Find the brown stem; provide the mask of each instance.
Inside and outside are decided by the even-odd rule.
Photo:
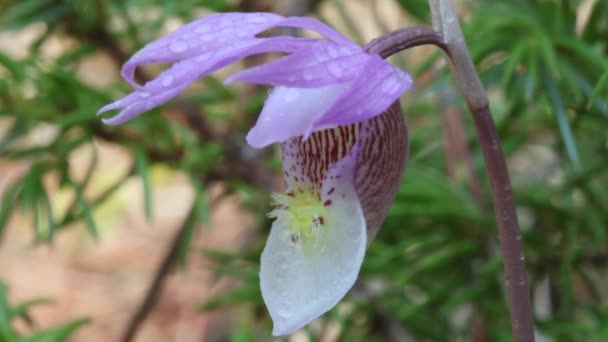
[[[143,300],[133,316],[131,317],[121,341],[124,342],[129,342],[133,340],[140,326],[151,311],[161,294],[163,285],[166,277],[172,269],[177,259],[178,254],[183,236],[192,222],[194,211],[192,208],[175,235],[170,245],[155,274],[152,282],[149,287]]]
[[[515,341],[521,342],[534,341],[532,313],[528,280],[525,265],[525,259],[513,196],[505,159],[495,126],[489,108],[486,106],[481,108],[470,107],[480,142],[488,174],[494,202],[495,214],[498,223],[500,244],[505,266],[505,280],[510,308],[512,329]]]
[[[534,329],[529,287],[525,265],[525,260],[518,221],[505,159],[497,132],[490,112],[488,99],[471,58],[462,32],[454,3],[450,0],[429,0],[434,29],[441,33],[447,46],[447,56],[458,87],[472,113],[487,169],[493,197],[495,213],[499,230],[500,246],[505,268],[505,283],[510,311],[511,325],[514,340],[518,342],[525,342],[534,341]]]
[[[441,35],[437,32],[429,28],[409,27],[387,33],[379,37],[374,39],[365,46],[366,51],[380,55],[382,58],[386,58],[400,51],[417,46],[430,44],[441,48],[442,50],[447,51],[447,47]]]
[[[385,58],[405,49],[424,44],[432,44],[442,49],[446,54],[454,72],[457,84],[462,93],[473,116],[489,177],[493,197],[502,254],[505,266],[505,281],[509,303],[513,336],[515,341],[520,342],[534,341],[534,333],[530,294],[525,264],[525,260],[513,197],[505,159],[497,132],[489,109],[487,97],[470,57],[451,1],[431,1],[433,13],[434,24],[439,32],[423,28],[406,28],[386,34],[370,42],[366,47],[367,52],[376,53]]]

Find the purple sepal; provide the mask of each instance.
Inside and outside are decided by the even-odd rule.
[[[309,45],[273,62],[253,67],[230,76],[224,83],[228,84],[238,81],[279,86],[310,88],[352,81],[356,78],[362,67],[372,57],[356,45],[338,45],[326,40],[319,40],[309,44]]]
[[[410,76],[395,68],[378,56],[364,52],[361,48],[328,26],[312,18],[294,17],[287,18],[269,13],[227,13],[210,15],[186,25],[174,32],[147,45],[126,62],[121,72],[123,76],[135,89],[133,93],[100,109],[99,114],[112,110],[123,108],[116,116],[102,120],[107,124],[119,124],[166,102],[184,90],[193,82],[215,71],[250,55],[272,52],[289,54],[273,62],[242,71],[229,78],[226,82],[242,81],[276,86],[273,95],[269,96],[258,121],[247,136],[248,142],[255,147],[262,147],[271,143],[284,141],[295,136],[307,136],[317,130],[363,121],[378,115],[387,109],[412,84]],[[257,38],[257,34],[276,26],[287,26],[308,29],[324,35],[327,39],[281,37]],[[175,63],[153,80],[141,86],[134,81],[134,72],[138,66],[152,63]]]
[[[263,38],[247,41],[236,42],[231,45],[216,50],[203,53],[197,56],[176,62],[173,66],[162,72],[159,76],[142,86],[138,86],[134,92],[119,100],[105,106],[99,110],[99,114],[115,109],[124,108],[120,113],[110,119],[103,119],[104,124],[115,125],[125,122],[142,113],[166,102],[184,90],[193,82],[219,69],[250,55],[261,53],[278,51],[292,52],[309,45],[315,39],[307,38],[277,37],[275,38]]]
[[[260,148],[273,143],[281,142],[293,137],[302,136],[306,138],[315,131],[356,123],[372,118],[382,113],[413,84],[409,75],[390,65],[378,56],[361,53],[363,63],[355,67],[349,64],[346,68],[354,68],[354,71],[345,77],[346,84],[337,82],[323,87],[306,89],[308,80],[299,78],[300,74],[296,74],[293,79],[283,80],[283,73],[277,71],[276,76],[269,71],[260,76],[259,80],[271,81],[277,86],[268,98],[256,124],[248,133],[247,140],[252,147]],[[318,78],[332,78],[330,70],[319,72]],[[332,64],[342,59],[333,59]],[[320,64],[327,68],[327,63]],[[251,77],[247,81],[254,81]]]

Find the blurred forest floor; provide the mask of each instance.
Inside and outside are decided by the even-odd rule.
[[[14,215],[5,234],[0,250],[0,277],[8,283],[11,301],[17,302],[37,297],[51,298],[54,303],[34,308],[32,316],[37,328],[48,327],[66,322],[76,317],[90,317],[93,321],[77,331],[72,341],[114,341],[118,339],[149,285],[151,278],[181,222],[187,208],[179,204],[192,198],[191,188],[188,182],[163,170],[156,170],[155,175],[154,199],[155,211],[152,221],[144,216],[139,180],[134,180],[99,211],[100,238],[96,242],[84,227],[74,227],[57,234],[51,245],[32,246],[32,231],[23,227],[31,225],[29,217]],[[205,271],[205,260],[199,255],[193,254],[187,268],[169,276],[162,296],[138,335],[137,341],[198,341],[209,332],[205,330],[210,324],[221,331],[227,312],[199,313],[194,307],[230,285],[213,277],[211,271]],[[209,224],[195,240],[195,245],[200,248],[236,250],[246,240],[253,218],[240,208],[238,199],[232,196],[214,205]],[[98,146],[104,170],[99,170],[102,175],[116,173],[116,167],[130,163],[119,150],[102,144]],[[5,184],[8,179],[20,172],[23,167],[0,162],[1,183]],[[83,165],[78,159],[71,163],[76,170]],[[214,191],[222,191],[220,185]]]

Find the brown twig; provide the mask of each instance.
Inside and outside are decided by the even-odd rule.
[[[375,39],[374,39],[365,46],[366,51],[380,55],[382,58],[386,58],[398,52],[414,47],[424,45],[434,45],[447,52],[447,47],[441,35],[433,29],[416,27],[408,27],[387,33]]]
[[[472,113],[490,182],[494,203],[495,214],[498,225],[500,245],[505,267],[505,283],[510,311],[511,325],[514,340],[518,342],[525,342],[534,341],[534,330],[530,292],[525,265],[525,259],[513,196],[505,158],[489,107],[488,99],[471,58],[463,35],[460,26],[454,3],[449,0],[429,0],[433,21],[433,26],[443,37],[447,49],[446,53],[456,79],[456,83]]]
[[[525,266],[525,258],[521,241],[521,236],[505,159],[489,108],[487,106],[482,108],[469,108],[473,113],[474,120],[490,181],[494,201],[495,213],[498,225],[501,250],[505,265],[505,282],[507,289],[511,313],[512,330],[516,341],[534,341],[532,314],[528,281]]]
[[[136,334],[140,326],[156,303],[161,294],[165,279],[175,264],[178,256],[179,249],[183,236],[191,224],[195,214],[195,210],[191,209],[189,213],[178,230],[168,248],[166,253],[161,262],[145,295],[144,299],[128,323],[121,341],[126,342],[132,341]]]
[[[370,42],[366,47],[367,51],[378,54],[384,58],[408,48],[425,44],[435,45],[444,51],[455,75],[457,85],[461,91],[473,116],[490,181],[499,233],[501,250],[505,266],[505,279],[511,316],[512,330],[515,341],[520,342],[534,341],[532,313],[529,288],[525,264],[525,260],[513,197],[505,159],[497,132],[489,108],[487,97],[468,52],[452,2],[443,0],[430,0],[435,30],[422,28],[406,28],[386,34]]]

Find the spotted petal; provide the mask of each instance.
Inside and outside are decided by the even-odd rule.
[[[365,252],[366,240],[366,226],[361,207],[353,183],[357,149],[353,148],[351,154],[332,166],[322,184],[321,191],[322,200],[327,206],[327,214],[315,240],[308,247],[295,245],[290,239],[292,228],[284,220],[276,219],[261,258],[260,280],[263,298],[274,322],[273,335],[284,335],[289,334],[302,327],[329,310],[339,302],[353,285],[358,275]]]

